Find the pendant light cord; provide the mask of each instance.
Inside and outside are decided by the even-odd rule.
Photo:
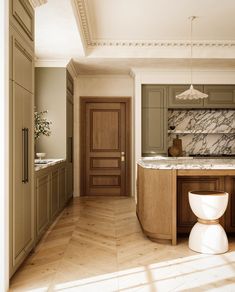
[[[192,61],[193,45],[192,39],[193,29],[193,22],[196,18],[196,16],[192,16],[188,18],[191,20],[190,33],[190,72],[191,84],[192,86]]]

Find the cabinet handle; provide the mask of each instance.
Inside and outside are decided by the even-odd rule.
[[[28,139],[28,135],[29,129],[28,128],[24,128],[22,129],[22,133],[23,151],[23,165],[22,163],[23,171],[23,176],[22,181],[23,183],[27,183],[29,181],[28,174],[28,167],[29,159],[28,155],[29,155]]]

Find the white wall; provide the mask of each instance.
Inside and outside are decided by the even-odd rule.
[[[9,37],[8,33],[9,29],[8,24],[9,21],[8,16],[8,1],[0,1],[0,72],[0,142],[0,190],[0,291],[7,291],[9,283],[9,273],[8,269],[9,265],[9,199],[9,145],[8,141],[9,133],[9,122],[8,124],[9,116],[9,73],[8,62],[5,61],[8,60],[8,37]]]
[[[79,121],[80,117],[79,113],[80,111],[80,96],[87,97],[133,97],[133,90],[134,86],[133,83],[133,79],[128,75],[80,75],[74,82],[75,87],[74,110],[74,147],[75,151],[74,156],[74,196],[80,196],[80,172],[79,168],[80,158],[79,160],[80,154],[80,140],[79,142],[80,125]],[[134,146],[133,142],[134,138],[134,133],[132,130],[132,150],[134,155]],[[132,158],[133,164],[132,169],[134,169],[134,157]],[[132,177],[132,186],[134,181]],[[133,116],[132,118],[132,124],[133,122]],[[133,108],[133,102],[132,105]]]
[[[66,68],[38,67],[35,70],[35,100],[36,110],[41,111],[48,110],[48,113],[44,116],[47,120],[53,122],[50,126],[51,132],[50,136],[41,135],[36,142],[36,152],[43,152],[47,154],[46,158],[66,158]]]

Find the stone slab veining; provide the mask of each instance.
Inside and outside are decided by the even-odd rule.
[[[197,110],[168,110],[168,126],[175,126],[175,130],[168,132],[168,146],[171,146],[173,138],[175,138],[175,134],[179,134],[182,140],[183,148],[186,156],[190,154],[215,154],[219,155],[224,154],[230,154],[235,153],[235,110],[221,109],[211,109]]]
[[[35,162],[35,171],[37,171],[50,167],[59,163],[65,162],[67,160],[63,159],[47,159],[43,160],[42,158],[42,161],[49,161],[48,163],[44,164],[37,164],[38,159],[36,159]]]
[[[220,170],[218,169],[231,170],[235,170],[235,158],[203,158],[183,157],[143,157],[137,161],[137,164],[145,168],[154,169],[199,169],[203,170],[208,169],[208,170],[215,169]]]

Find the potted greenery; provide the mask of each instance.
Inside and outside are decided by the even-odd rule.
[[[36,153],[36,142],[39,138],[42,135],[49,136],[51,135],[51,131],[50,126],[52,123],[52,122],[47,120],[47,119],[43,116],[49,112],[47,110],[39,112],[37,111],[34,112],[34,129],[35,147],[35,155]]]

